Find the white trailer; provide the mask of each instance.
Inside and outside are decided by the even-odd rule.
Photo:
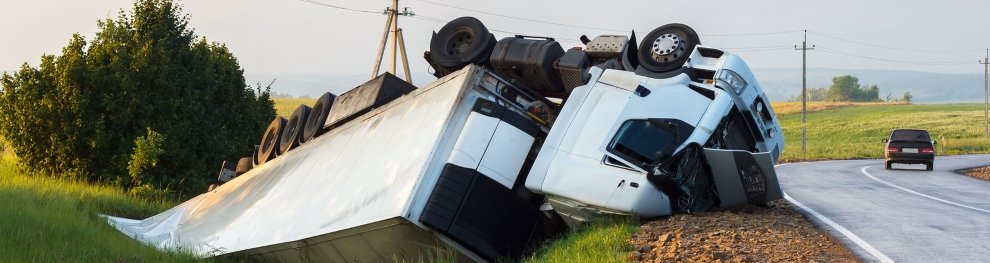
[[[316,261],[320,262],[416,260],[449,250],[460,258],[478,261],[517,256],[526,248],[530,239],[542,233],[542,215],[537,208],[538,204],[522,198],[517,192],[525,192],[523,167],[535,147],[533,143],[544,138],[547,127],[527,115],[525,107],[538,101],[530,92],[516,88],[480,67],[472,66],[423,87],[341,125],[285,154],[263,164],[229,182],[158,215],[142,220],[107,217],[110,223],[128,236],[162,249],[190,251],[202,256],[222,256],[276,262]]]

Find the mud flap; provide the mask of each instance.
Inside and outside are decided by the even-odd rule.
[[[764,205],[773,200],[781,199],[783,194],[776,176],[771,154],[767,152],[754,153],[738,150],[728,150],[704,148],[704,155],[712,173],[718,196],[722,207],[729,207],[744,204]]]

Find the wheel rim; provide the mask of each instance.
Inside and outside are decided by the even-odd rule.
[[[683,38],[675,34],[667,33],[660,36],[653,41],[653,45],[651,51],[651,57],[658,62],[668,62],[682,56],[684,52],[684,44],[685,42]]]
[[[446,47],[446,51],[448,55],[455,55],[467,52],[471,46],[474,42],[474,36],[469,29],[460,29],[455,32],[447,43]]]

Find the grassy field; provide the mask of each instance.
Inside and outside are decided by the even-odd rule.
[[[300,105],[306,105],[312,107],[316,100],[317,99],[311,98],[273,98],[275,104],[276,114],[283,117],[288,118],[295,110]]]
[[[782,105],[783,113],[778,112],[785,137],[785,148],[781,159],[786,162],[805,160],[874,158],[882,158],[884,145],[881,140],[887,138],[892,129],[903,128],[927,129],[933,138],[939,142],[935,149],[938,154],[962,154],[990,152],[990,140],[982,139],[983,127],[983,105],[975,104],[907,105],[903,104],[839,105],[816,104],[816,110],[807,114],[807,153],[801,153],[801,124],[800,103],[797,111],[790,110],[790,105]],[[779,105],[774,104],[775,112]]]
[[[131,198],[119,189],[40,177],[29,177],[16,169],[16,158],[9,154],[0,154],[0,230],[0,262],[204,262],[187,254],[163,253],[151,247],[143,245],[123,235],[107,224],[99,214],[108,214],[140,218],[155,214],[178,203],[170,201],[148,201]]]

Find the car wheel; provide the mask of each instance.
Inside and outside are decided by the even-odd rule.
[[[302,144],[303,130],[311,110],[309,106],[304,105],[300,105],[293,113],[290,117],[280,136],[279,150],[279,154],[283,154],[296,147]]]
[[[286,119],[281,117],[276,117],[270,124],[266,130],[260,142],[258,160],[262,164],[275,158],[278,154],[280,135],[286,124]]]
[[[700,43],[700,39],[697,33],[693,29],[686,25],[674,23],[661,26],[650,32],[640,43],[638,51],[638,59],[640,66],[652,72],[660,73],[674,70],[682,67],[686,62],[696,46]]]
[[[482,64],[486,63],[493,49],[496,42],[494,37],[484,25],[481,21],[473,17],[461,17],[451,21],[442,27],[432,38],[430,44],[430,58],[438,65],[445,68],[444,71],[451,72],[455,71],[471,63]]]
[[[933,169],[933,161],[929,161],[926,165],[926,171],[932,171]]]
[[[892,163],[888,161],[884,161],[885,169],[888,170],[892,169]]]

